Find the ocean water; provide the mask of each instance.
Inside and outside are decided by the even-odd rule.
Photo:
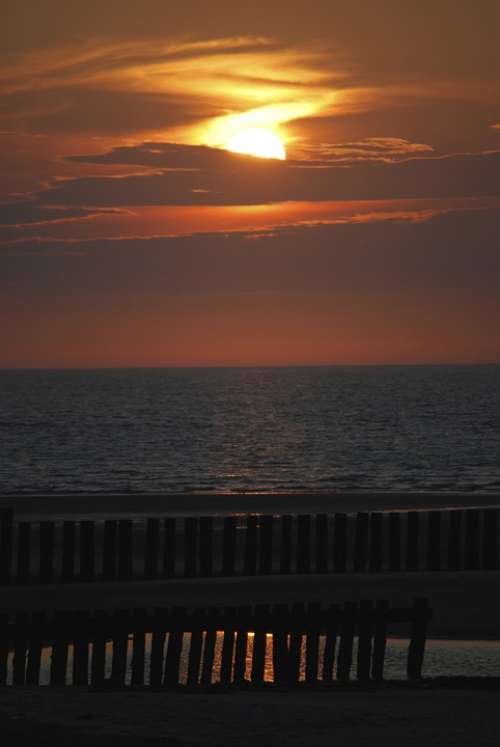
[[[411,490],[498,491],[500,487],[500,366],[344,367],[37,371],[0,371],[0,494],[41,494],[203,492],[326,492],[344,490]]]

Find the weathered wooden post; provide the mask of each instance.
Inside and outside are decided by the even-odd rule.
[[[407,669],[407,675],[410,680],[420,679],[421,677],[425,649],[427,625],[431,615],[426,598],[418,598],[414,600],[411,639],[408,650]]]

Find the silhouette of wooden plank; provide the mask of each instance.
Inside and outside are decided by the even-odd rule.
[[[76,535],[75,522],[67,520],[63,522],[62,555],[61,582],[66,583],[73,582],[75,577]]]
[[[316,558],[315,569],[317,573],[327,573],[328,569],[328,516],[325,514],[316,514]]]
[[[145,630],[147,626],[147,617],[144,609],[138,609],[133,612],[132,619],[133,634],[132,641],[131,682],[131,686],[140,686],[144,685],[145,679]]]
[[[0,584],[5,585],[10,585],[12,578],[13,530],[13,508],[4,508],[0,510]]]
[[[441,546],[441,512],[437,510],[427,512],[427,570],[434,571],[440,570]]]
[[[224,616],[224,631],[221,657],[220,682],[224,684],[229,684],[232,680],[232,671],[234,650],[235,638],[235,623],[234,608],[226,608]]]
[[[183,640],[183,631],[173,626],[169,633],[165,663],[163,683],[164,688],[170,689],[178,687],[179,682],[179,669]],[[172,612],[172,619],[184,617],[186,611],[182,608],[174,608]]]
[[[9,619],[7,613],[1,613],[0,616],[0,687],[6,686],[7,680],[7,670],[8,656],[10,648],[10,644]]]
[[[304,609],[304,605],[300,603],[296,603],[292,606],[290,623],[291,625],[287,673],[287,679],[290,686],[294,685],[298,683],[300,679],[300,675],[302,652],[302,646],[304,625],[303,621],[305,616]]]
[[[347,561],[347,518],[345,513],[335,513],[333,520],[333,566],[335,572],[341,573],[346,571]]]
[[[357,677],[358,681],[365,682],[369,680],[370,676],[372,656],[372,620],[373,606],[371,601],[367,600],[361,600],[358,613],[358,641],[357,664]]]
[[[95,571],[94,564],[95,552],[94,529],[94,521],[80,521],[80,580],[87,582],[95,581]]]
[[[103,576],[104,580],[115,580],[117,573],[117,537],[118,529],[116,520],[105,520],[104,525],[103,556]]]
[[[339,649],[337,665],[337,679],[342,682],[348,681],[350,676],[353,654],[353,643],[357,605],[351,601],[344,604],[341,624]]]
[[[49,583],[53,581],[53,565],[54,543],[54,523],[49,521],[42,521],[40,524],[40,564],[39,562],[40,572],[39,577],[41,583]]]
[[[415,511],[410,511],[407,515],[407,543],[406,566],[406,571],[417,571],[419,567],[419,554],[418,550],[419,534],[419,513]]]
[[[52,649],[50,673],[50,685],[56,687],[64,686],[66,683],[66,676],[68,656],[68,615],[62,612],[58,612],[55,617],[53,638],[52,643]]]
[[[257,571],[257,532],[258,518],[254,515],[247,515],[246,520],[245,540],[244,559],[244,575],[255,575]]]
[[[36,612],[31,616],[30,625],[30,632],[28,642],[28,650],[26,674],[26,684],[29,686],[39,686],[41,664],[42,642],[41,630],[45,619],[45,614],[42,612]]]
[[[370,515],[370,522],[369,520],[370,529],[369,533],[370,537],[370,547],[369,568],[370,572],[380,572],[382,565],[382,523],[383,517],[380,512],[372,512]]]
[[[150,518],[147,520],[146,531],[144,568],[144,575],[145,579],[156,579],[158,575],[159,536],[160,534],[160,520],[156,518]]]
[[[29,584],[31,580],[30,563],[31,565],[31,524],[28,522],[20,522],[18,525],[18,537],[17,560],[17,584]]]
[[[246,659],[248,644],[248,635],[247,622],[251,614],[251,608],[248,606],[242,606],[237,611],[236,626],[237,624],[237,632],[234,667],[234,683],[241,684],[245,681],[246,667]]]
[[[163,565],[163,577],[170,578],[175,576],[176,568],[176,518],[168,518],[164,520],[164,542]]]
[[[106,646],[107,634],[109,623],[105,612],[99,611],[95,613],[93,621],[92,652],[90,681],[92,689],[100,689],[104,686],[105,680]]]
[[[195,517],[187,517],[184,521],[184,577],[194,577],[197,573],[198,532],[198,519]]]
[[[76,630],[77,631],[73,637],[73,684],[76,686],[88,686],[89,678],[89,638],[88,633],[85,629],[86,626]],[[81,612],[75,612],[73,618],[77,626],[81,619]],[[88,620],[84,622],[88,623]]]
[[[280,565],[280,573],[287,574],[291,572],[292,544],[292,516],[288,515],[283,515],[281,518],[281,542]]]
[[[212,623],[207,623],[203,649],[203,656],[201,674],[201,684],[207,686],[211,684],[212,680],[215,656],[216,636],[216,630]],[[210,618],[210,612],[214,610],[208,612]]]
[[[320,604],[316,603],[309,603],[307,611],[307,623],[305,661],[305,681],[312,684],[318,680],[318,665],[319,643],[319,622]]]
[[[387,614],[389,607],[387,600],[378,600],[376,604],[374,627],[373,654],[372,658],[371,675],[373,680],[378,681],[383,680],[384,672],[385,657],[387,638]]]
[[[461,567],[461,525],[463,512],[460,510],[452,510],[448,512],[448,570],[459,570]]]
[[[260,537],[259,560],[259,573],[265,575],[270,574],[272,570],[273,529],[274,517],[271,515],[260,516]]]
[[[354,570],[357,572],[361,572],[365,571],[367,566],[368,532],[368,527],[369,515],[365,512],[359,512],[356,517],[355,530],[354,553]]]
[[[273,619],[275,627],[272,632],[273,682],[278,685],[283,685],[287,683],[288,656],[287,633],[286,629],[289,616],[288,613],[288,608],[286,604],[279,604],[274,606],[273,613]]]
[[[199,681],[201,664],[201,657],[203,638],[203,634],[201,629],[196,629],[191,632],[191,636],[188,662],[187,683],[188,686],[193,687],[197,686]]]
[[[465,513],[466,518],[465,531],[465,570],[477,570],[479,566],[479,510],[475,509],[468,509]]]
[[[327,617],[327,630],[325,638],[325,642],[322,665],[322,680],[325,682],[332,682],[335,659],[336,644],[338,631],[339,613],[337,605],[331,605],[328,610]]]
[[[118,578],[121,580],[130,580],[132,576],[133,543],[132,532],[132,521],[129,519],[121,519],[118,524]]]
[[[228,516],[224,518],[223,533],[223,547],[222,570],[222,576],[232,576],[235,572],[235,561],[236,539],[236,516]]]
[[[296,565],[298,573],[310,573],[311,539],[311,519],[310,515],[304,514],[297,517],[297,560]]]
[[[498,515],[498,509],[483,509],[483,526],[484,530],[482,564],[483,569],[490,570],[496,569],[498,564],[498,532],[499,528]]]
[[[401,570],[401,551],[400,512],[389,512],[389,567],[390,571],[396,572]]]
[[[125,680],[127,665],[128,639],[128,626],[132,627],[128,611],[124,610],[119,610],[112,616],[111,623],[114,629],[112,644],[111,682],[114,689],[121,689],[125,684]]]
[[[213,574],[213,517],[209,516],[204,516],[200,518],[200,575],[203,577],[211,577]]]
[[[154,615],[154,630],[152,634],[151,651],[150,678],[150,684],[152,688],[156,690],[160,688],[162,683],[164,660],[164,650],[166,638],[166,634],[163,628],[163,610],[156,608]]]
[[[414,601],[411,639],[408,650],[407,667],[407,675],[410,680],[420,679],[422,674],[422,668],[425,649],[427,624],[429,619],[430,613],[428,606],[427,599],[423,598],[419,598]]]
[[[26,657],[28,642],[27,625],[28,627],[28,615],[25,611],[17,613],[13,631],[13,686],[23,686],[25,683],[26,669]]]
[[[251,680],[252,684],[261,684],[264,682],[266,643],[266,633],[265,628],[262,623],[262,620],[265,616],[269,608],[265,605],[257,605],[255,609],[255,626],[253,646],[252,659]]]

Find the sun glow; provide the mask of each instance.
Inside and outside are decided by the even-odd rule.
[[[231,136],[225,145],[226,149],[238,153],[247,154],[263,158],[272,158],[282,160],[286,160],[286,151],[283,143],[280,137],[276,133],[269,129],[263,128],[249,128],[238,132]]]

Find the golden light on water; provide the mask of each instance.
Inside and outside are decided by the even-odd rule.
[[[269,129],[263,128],[249,128],[236,133],[230,138],[225,147],[232,152],[247,154],[263,158],[272,158],[282,160],[286,160],[286,152],[285,147],[279,135]]]

